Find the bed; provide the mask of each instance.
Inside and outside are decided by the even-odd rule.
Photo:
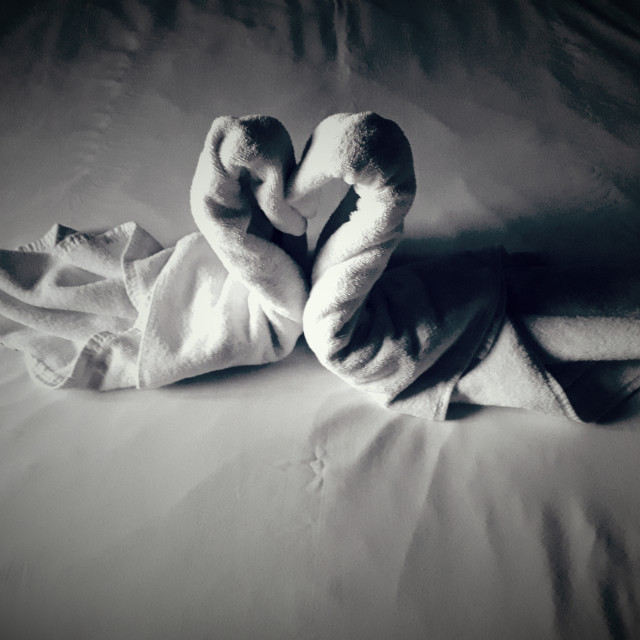
[[[446,421],[431,421],[387,410],[325,369],[301,337],[290,356],[274,364],[216,371],[154,390],[47,390],[30,378],[20,352],[0,349],[0,636],[9,639],[389,639],[640,638],[640,399],[632,395],[596,424],[583,424],[516,408],[453,406]],[[269,114],[286,124],[298,156],[315,124],[333,113],[372,110],[398,122],[412,145],[418,186],[400,255],[406,258],[502,245],[509,251],[543,254],[557,260],[640,266],[640,10],[624,0],[454,2],[279,0],[273,2],[184,0],[14,0],[0,8],[0,206],[3,250],[30,242],[58,223],[77,229],[104,229],[135,220],[167,247],[196,228],[189,211],[189,188],[202,142],[213,118],[222,115]],[[335,201],[335,193],[322,191],[308,235],[312,246]]]

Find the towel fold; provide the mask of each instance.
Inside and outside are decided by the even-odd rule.
[[[86,387],[104,390],[125,387],[151,388],[226,367],[272,362],[289,354],[302,332],[302,314],[308,291],[302,270],[283,246],[295,246],[288,234],[303,236],[307,222],[284,201],[284,186],[295,165],[292,143],[284,127],[277,121],[260,115],[241,118],[216,118],[206,138],[192,184],[190,205],[200,231],[183,237],[174,247],[165,249],[133,222],[105,232],[88,234],[57,225],[41,240],[16,250],[0,252],[0,344],[24,351],[32,375],[50,387]]]
[[[529,268],[499,249],[419,261],[389,270],[388,260],[402,238],[403,222],[413,202],[415,183],[410,145],[396,124],[372,113],[332,115],[315,128],[288,189],[293,202],[330,180],[339,177],[352,187],[327,223],[319,241],[311,279],[312,285],[303,320],[306,339],[325,367],[390,408],[429,419],[445,419],[451,401],[524,408],[589,421],[597,419],[617,401],[640,387],[640,281],[636,274],[610,274],[598,269],[568,270],[560,277],[550,269]]]

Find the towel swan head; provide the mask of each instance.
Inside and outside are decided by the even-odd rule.
[[[220,222],[241,227],[244,232],[251,222],[251,207],[247,200],[251,193],[259,207],[271,224],[279,231],[295,236],[302,236],[306,230],[306,220],[285,198],[285,184],[296,166],[292,142],[286,129],[276,118],[260,115],[240,117],[222,116],[215,119],[208,133],[191,188],[191,198],[192,210],[197,223],[199,217],[208,215],[201,209],[208,203],[224,205],[206,207],[209,212],[216,211]]]
[[[300,161],[289,182],[287,189],[288,200],[294,203],[310,192],[335,179],[342,180],[352,188],[326,224],[319,241],[312,278],[315,282],[330,265],[341,261],[361,250],[363,244],[394,242],[394,249],[401,237],[404,219],[413,202],[416,187],[411,148],[403,132],[397,124],[372,112],[335,114],[325,119],[317,126],[306,145]]]

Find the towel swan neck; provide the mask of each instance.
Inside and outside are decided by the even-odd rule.
[[[376,314],[370,313],[365,303],[385,269],[390,257],[402,238],[404,219],[413,202],[416,187],[411,148],[399,125],[372,112],[355,114],[335,114],[320,123],[310,138],[300,163],[289,185],[288,196],[294,200],[337,177],[352,186],[350,191],[334,213],[321,236],[311,276],[312,286],[303,321],[305,335],[310,346],[324,365],[351,383],[361,386],[367,380],[386,376],[389,362],[384,348],[381,352],[376,340],[367,337],[377,321]]]
[[[307,221],[285,201],[285,184],[295,165],[294,151],[289,135],[283,125],[273,117],[256,115],[241,117],[223,116],[215,119],[206,137],[191,186],[190,198],[192,215],[199,229],[230,275],[244,284],[265,309],[300,322],[307,297],[307,286],[300,267],[285,250],[270,240],[274,230],[293,236],[304,236]],[[256,234],[251,232],[256,220],[261,227]]]
[[[335,178],[341,179],[352,186],[322,231],[311,277],[312,285],[303,318],[303,330],[308,343],[324,366],[351,385],[371,395],[377,402],[405,413],[433,419],[444,419],[455,384],[499,323],[500,280],[495,278],[496,268],[478,266],[472,257],[445,259],[444,264],[430,258],[398,267],[388,268],[389,259],[402,238],[405,218],[414,200],[416,184],[410,143],[396,123],[370,112],[338,115],[329,117],[316,128],[288,187],[289,197],[296,199]]]

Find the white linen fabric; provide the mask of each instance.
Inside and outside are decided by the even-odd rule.
[[[219,640],[419,640],[632,640],[640,636],[640,397],[636,392],[596,426],[520,409],[450,405],[446,423],[391,412],[323,367],[302,338],[288,357],[267,366],[234,367],[150,390],[121,389],[105,393],[34,385],[20,352],[0,348],[0,637],[35,640],[186,640],[212,638]],[[640,268],[640,126],[640,16],[636,3],[623,0],[482,0],[471,2],[392,0],[5,0],[0,9],[0,247],[22,247],[57,224],[83,231],[119,228],[133,219],[165,248],[200,230],[190,214],[189,195],[198,156],[213,119],[223,114],[266,113],[284,124],[298,153],[316,125],[332,114],[372,111],[397,122],[411,144],[416,176],[416,198],[388,268],[470,251],[490,259],[484,250],[503,245],[509,255],[505,287],[514,305],[535,324],[574,305],[568,289],[597,305],[621,299]],[[307,237],[311,247],[347,189],[334,181],[293,204],[308,217]],[[542,362],[569,393],[572,379],[586,384],[593,369],[589,360],[570,370],[552,360],[574,347],[562,336]],[[613,390],[625,382],[616,362],[608,361],[590,381]]]

